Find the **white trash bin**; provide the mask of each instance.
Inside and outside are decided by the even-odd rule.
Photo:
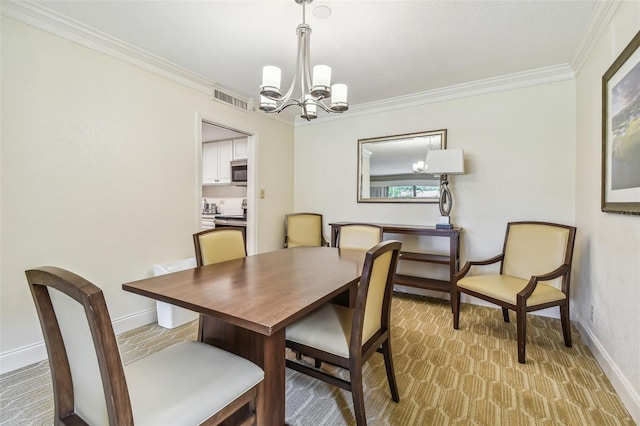
[[[198,318],[198,313],[164,302],[156,301],[157,311],[158,325],[165,328],[171,329],[192,321]],[[153,265],[152,269],[154,276],[162,275],[178,271],[196,267],[196,262],[195,258],[190,258],[163,264],[159,264]]]

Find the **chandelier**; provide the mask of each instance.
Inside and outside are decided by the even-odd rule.
[[[280,89],[281,72],[280,68],[273,66],[263,66],[263,77],[262,77],[260,109],[268,113],[278,113],[291,105],[297,105],[302,109],[301,117],[309,121],[316,118],[318,108],[330,113],[341,113],[348,110],[347,95],[347,86],[343,84],[335,84],[331,87],[331,67],[324,65],[317,65],[313,67],[313,75],[310,66],[310,42],[311,28],[305,21],[305,5],[314,0],[295,0],[295,2],[302,5],[302,23],[298,25],[296,32],[298,40],[296,73],[287,92],[283,96]],[[301,94],[300,98],[291,98],[298,79],[300,83]],[[324,102],[331,97],[331,102],[329,106]]]

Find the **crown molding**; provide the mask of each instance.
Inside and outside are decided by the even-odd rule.
[[[450,86],[382,100],[353,106],[343,115],[335,115],[322,118],[321,122],[351,118],[362,115],[415,107],[423,105],[507,90],[574,79],[575,74],[568,64],[546,67],[494,77]],[[319,123],[296,120],[296,126],[304,126]]]
[[[213,94],[216,88],[228,93],[229,91],[212,80],[190,71],[107,34],[90,27],[45,7],[26,0],[19,1],[13,0],[1,0],[1,14],[17,21],[107,55],[195,90],[209,96],[212,100],[216,101]],[[293,125],[294,116],[277,116],[267,115],[267,117],[285,124]],[[254,110],[245,112],[259,114],[263,112]],[[246,102],[252,102],[249,98]]]
[[[362,115],[405,108],[482,94],[547,83],[572,79],[576,76],[583,66],[597,42],[605,31],[623,1],[619,0],[606,0],[597,2],[580,45],[570,64],[565,64],[543,68],[450,86],[394,98],[353,106],[345,116],[335,115],[328,117],[323,117],[321,122],[344,119]],[[316,124],[302,120],[296,120],[296,126],[304,126]]]
[[[2,14],[23,23],[108,55],[213,97],[213,88],[218,87],[215,82],[113,37],[30,1],[2,0]],[[310,122],[297,118],[264,114],[277,121],[296,126],[312,125],[332,120],[338,120],[376,112],[380,112],[412,107],[459,98],[570,79],[576,76],[569,63],[475,81],[352,106],[347,114],[334,115]],[[582,64],[593,45],[619,6],[620,0],[599,2],[591,18],[588,33],[583,42],[574,63]]]
[[[186,86],[211,96],[216,82],[189,71],[109,35],[78,22],[40,5],[27,1],[2,0],[2,15],[44,31],[48,32],[91,49],[108,55]]]
[[[598,41],[606,30],[609,24],[622,3],[622,0],[608,0],[606,1],[598,1],[590,18],[585,34],[571,63],[572,68],[577,75],[579,73]]]

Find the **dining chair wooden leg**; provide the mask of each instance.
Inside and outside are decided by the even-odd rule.
[[[200,314],[198,320],[198,328],[197,341],[202,342],[203,342],[203,337],[204,333],[203,329],[204,325],[204,315],[202,314]]]
[[[452,287],[454,287],[451,294],[452,301],[453,317],[453,326],[456,331],[459,327],[460,299],[460,293],[457,289],[455,285]]]
[[[294,351],[296,360],[300,361],[301,359],[302,361],[302,353],[299,351]],[[314,359],[314,364],[315,368],[320,368],[321,366],[321,361],[317,359]]]
[[[382,351],[384,359],[387,376],[388,381],[392,398],[394,402],[399,402],[399,394],[395,376],[390,340],[388,338],[382,345]]]
[[[502,307],[502,311],[504,322],[510,322],[509,314],[509,310],[506,308]]]
[[[351,390],[354,408],[355,417],[357,426],[367,426],[364,402],[363,384],[362,375],[362,366],[358,359],[356,362],[350,362],[350,374]]]
[[[263,426],[266,422],[266,416],[264,396],[264,381],[258,385],[258,392],[255,403],[256,422],[256,426]]]
[[[560,306],[560,313],[563,333],[564,341],[566,347],[572,347],[571,334],[570,326],[569,303],[567,302]]]
[[[517,332],[518,360],[519,363],[525,363],[526,333],[526,313],[523,309],[519,309],[516,313],[516,317],[517,325],[516,324]]]

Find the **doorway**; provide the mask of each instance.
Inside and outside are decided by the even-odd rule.
[[[246,226],[247,248],[248,254],[254,254],[256,245],[256,209],[254,185],[255,175],[255,136],[238,129],[234,129],[206,118],[200,117],[199,121],[198,160],[198,177],[197,190],[200,216],[198,223],[200,229],[205,229],[215,226],[215,221],[221,225],[232,221],[233,226]],[[247,177],[246,182],[232,181],[231,170],[231,163],[246,162],[247,168]]]

